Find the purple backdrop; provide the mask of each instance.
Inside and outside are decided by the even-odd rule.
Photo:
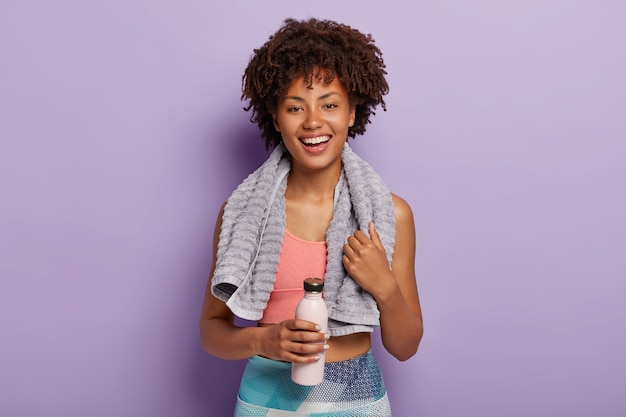
[[[379,111],[367,134],[352,144],[414,208],[418,240],[417,268],[426,332],[419,354],[404,364],[397,362],[376,343],[396,416],[452,417],[457,416],[624,416],[626,376],[626,163],[625,3],[611,0],[445,1],[398,4],[365,1],[273,2],[123,1],[1,1],[0,8],[0,416],[229,416],[243,363],[210,358],[198,345],[197,320],[210,263],[212,235],[217,208],[239,182],[266,157],[262,142],[239,101],[241,74],[253,48],[260,46],[285,17],[325,17],[343,21],[375,36],[389,66],[388,112]]]

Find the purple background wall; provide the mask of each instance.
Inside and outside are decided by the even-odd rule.
[[[419,354],[404,364],[396,362],[377,345],[396,416],[596,416],[626,416],[626,336],[626,124],[625,5],[617,0],[444,1],[394,4],[390,2],[224,2],[127,0],[123,1],[0,1],[0,416],[229,416],[243,363],[215,360],[200,349],[197,332],[198,314],[209,268],[212,235],[217,208],[239,181],[265,158],[263,146],[240,101],[240,76],[251,52],[289,16],[334,18],[373,34],[384,53],[389,72],[388,112],[379,111],[369,132],[352,144],[414,208],[418,239],[417,270],[427,331]]]

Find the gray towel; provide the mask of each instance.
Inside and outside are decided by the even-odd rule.
[[[281,143],[273,151],[265,162],[239,185],[228,199],[224,211],[211,290],[216,297],[225,302],[235,315],[248,320],[257,320],[261,319],[274,285],[286,222],[284,194],[287,186],[287,175],[291,167],[290,157]],[[355,154],[346,142],[342,152],[342,174],[335,190],[335,204],[334,213],[326,235],[328,253],[325,280],[324,296],[329,312],[329,332],[333,337],[364,331],[372,331],[374,326],[378,326],[380,315],[375,301],[371,294],[361,288],[345,269],[342,262],[343,246],[349,237],[359,228],[367,234],[369,221],[373,221],[385,249],[389,264],[392,260],[395,235],[395,216],[390,192],[380,177],[369,164]]]

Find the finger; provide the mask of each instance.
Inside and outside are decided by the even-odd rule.
[[[329,347],[325,339],[306,342],[293,342],[290,346],[289,352],[300,355],[312,355],[319,354],[327,350]]]
[[[356,230],[353,236],[353,237],[359,244],[363,245],[367,244],[370,240],[370,239],[367,235],[367,234],[360,230]]]
[[[350,272],[351,262],[350,258],[346,255],[345,254],[342,256],[342,260],[344,265],[348,271],[349,272]]]
[[[351,258],[353,255],[354,257],[355,252],[354,248],[349,243],[345,245],[344,246],[344,254]]]
[[[383,249],[382,241],[381,241],[380,237],[375,228],[373,222],[368,223],[368,228],[371,238],[375,245],[381,249]]]
[[[313,344],[317,345],[325,343],[327,340],[327,334],[320,332],[294,332],[292,341],[301,344]]]
[[[307,353],[309,354],[303,353],[304,354],[290,352],[287,361],[295,363],[313,363],[319,361],[322,353],[325,349],[317,352]]]
[[[287,327],[291,330],[303,330],[309,332],[318,332],[321,330],[321,326],[314,322],[306,320],[300,319],[289,320],[290,325]]]
[[[360,247],[363,243],[364,235],[362,232],[358,231],[353,235],[349,236],[347,239],[347,243],[351,248],[355,250]],[[360,236],[357,236],[357,233],[360,233]]]

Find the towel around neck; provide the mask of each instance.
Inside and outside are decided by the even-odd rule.
[[[246,320],[260,320],[274,286],[286,221],[284,194],[287,186],[287,176],[291,167],[290,159],[284,145],[280,144],[272,152],[267,160],[238,186],[227,200],[222,220],[215,268],[211,283],[212,294],[226,303],[234,314]],[[335,190],[335,204],[333,216],[326,235],[326,241],[328,250],[324,294],[329,313],[329,332],[333,337],[364,331],[371,332],[379,323],[380,315],[375,301],[371,294],[361,288],[345,269],[342,262],[343,246],[358,228],[368,234],[368,222],[373,222],[384,246],[388,261],[391,265],[395,238],[395,217],[391,195],[386,185],[370,165],[354,153],[346,142],[342,152],[342,173]]]

